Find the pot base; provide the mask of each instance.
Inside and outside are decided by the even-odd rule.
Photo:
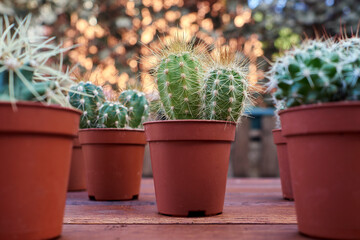
[[[89,200],[94,201],[123,201],[138,200],[139,196],[138,193],[137,195],[133,195],[130,199],[128,196],[122,197],[121,197],[118,199],[112,199],[114,198],[108,199],[100,199],[94,197],[96,196],[90,196],[92,195],[87,196],[89,197]]]
[[[214,216],[222,214],[222,212],[216,213],[212,213],[210,214],[205,211],[188,211],[188,213],[183,215],[184,214],[175,213],[177,214],[170,214],[158,212],[161,215],[173,217],[191,217],[195,218],[198,217],[207,217]]]

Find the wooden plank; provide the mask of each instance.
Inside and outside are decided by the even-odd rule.
[[[273,142],[272,131],[275,127],[275,118],[272,116],[263,116],[262,119],[261,140],[262,144],[262,149],[260,158],[259,171],[259,176],[262,177],[274,177],[279,176],[278,162],[277,160],[276,147],[274,143]]]
[[[235,177],[248,177],[250,169],[249,168],[249,160],[248,156],[249,150],[249,139],[250,123],[250,119],[246,117],[241,117],[241,125],[238,126],[236,130],[235,140],[232,145],[231,148],[230,161],[232,173],[228,174]]]
[[[92,240],[104,239],[109,240],[132,240],[145,239],[150,240],[154,239],[159,240],[166,240],[170,239],[175,240],[180,239],[195,240],[216,239],[267,240],[271,239],[282,240],[287,240],[291,239],[296,240],[307,240],[311,239],[298,234],[296,225],[64,225],[61,240],[83,239]]]
[[[68,193],[67,203],[65,211],[64,223],[71,224],[215,224],[219,223],[226,224],[240,223],[245,224],[295,224],[296,220],[293,202],[286,201],[282,199],[279,179],[229,179],[228,181],[223,214],[211,217],[199,218],[180,218],[163,216],[157,213],[153,183],[152,179],[143,179],[139,201],[89,201],[86,192]]]

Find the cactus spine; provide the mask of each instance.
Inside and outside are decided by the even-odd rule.
[[[128,110],[128,114],[129,116],[128,125],[132,128],[137,128],[137,127],[142,125],[142,123],[146,120],[149,115],[149,104],[144,94],[145,93],[140,92],[136,90],[125,90],[120,94],[119,98],[119,102],[125,106]]]
[[[205,119],[214,120],[224,120],[237,122],[242,114],[248,97],[247,67],[245,65],[242,61],[236,59],[236,55],[227,48],[223,47],[214,51],[214,56],[207,69],[204,81],[204,89],[205,93],[204,97],[203,106],[202,106]]]
[[[159,51],[158,56],[159,61],[155,69],[158,88],[163,107],[168,118],[171,119],[193,119],[198,117],[201,100],[200,92],[201,86],[202,68],[200,63],[202,58],[199,50],[193,46],[193,42],[187,42],[185,39],[178,36],[167,44],[164,48]]]
[[[278,59],[273,65],[271,69],[268,73],[269,83],[269,89],[278,88],[274,95],[278,100],[284,100],[286,107],[291,107],[306,104],[311,104],[321,102],[325,102],[349,100],[360,100],[360,85],[359,81],[360,71],[360,63],[359,59],[360,53],[359,41],[357,37],[344,39],[337,42],[331,39],[325,41],[317,40],[312,40],[304,42],[301,46],[290,51],[284,56]]]
[[[45,39],[42,37],[34,37],[30,39],[28,35],[31,20],[29,16],[22,20],[18,20],[12,25],[6,15],[3,19],[0,19],[0,50],[0,100],[9,101],[13,103],[17,100],[36,101],[59,104],[63,106],[70,106],[64,93],[69,90],[68,85],[73,82],[69,75],[69,71],[63,73],[61,67],[58,70],[52,67],[47,66],[47,60],[53,56],[60,55],[61,59],[60,66],[62,65],[62,54],[67,50],[57,46],[53,46],[50,39]]]
[[[98,111],[100,107],[105,101],[105,96],[101,87],[95,85],[90,82],[80,82],[76,85],[71,87],[71,91],[69,93],[69,101],[72,106],[84,112],[81,117],[80,128],[87,128],[96,127],[97,121]]]
[[[251,103],[249,96],[248,77],[248,71],[245,61],[239,59],[235,53],[231,53],[228,48],[222,48],[215,50],[213,55],[208,54],[207,48],[202,44],[194,46],[193,41],[188,42],[183,38],[176,37],[163,45],[163,49],[154,53],[158,60],[154,69],[156,73],[155,80],[157,84],[162,107],[156,109],[158,113],[165,112],[168,119],[200,119],[232,121],[237,122],[242,114],[247,103]],[[151,104],[155,107],[160,104]]]
[[[111,102],[107,101],[100,107],[99,111],[98,120],[98,124],[97,126],[101,128],[123,128],[125,127],[129,117],[128,116],[128,109],[118,102]]]

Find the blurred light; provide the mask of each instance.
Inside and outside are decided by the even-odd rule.
[[[97,23],[97,18],[95,16],[91,16],[93,17],[90,17],[89,21],[90,25],[95,26]]]
[[[213,23],[211,19],[209,18],[207,18],[201,21],[201,27],[208,31],[212,31],[213,29]]]
[[[222,16],[222,20],[225,25],[229,23],[231,19],[230,15],[229,14],[225,14]]]
[[[333,6],[334,4],[334,0],[326,0],[326,5],[329,6]]]
[[[260,0],[248,0],[248,6],[252,9],[256,8],[260,3]]]
[[[236,16],[234,20],[234,23],[236,27],[242,27],[245,23],[244,18],[241,16]]]
[[[83,4],[83,6],[84,8],[89,10],[90,9],[94,7],[92,6],[94,6],[92,1],[88,0],[90,1],[85,1]]]
[[[96,46],[92,45],[91,47],[90,45],[89,52],[92,54],[96,54],[98,52],[98,48]]]

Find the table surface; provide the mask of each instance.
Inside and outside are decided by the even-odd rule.
[[[68,192],[61,240],[80,239],[122,240],[127,239],[197,239],[249,239],[253,240],[272,239],[280,240],[303,239],[311,239],[299,234],[297,230],[294,202],[283,200],[279,179],[228,179],[223,213],[219,215],[208,217],[185,218],[164,216],[157,213],[153,182],[153,179],[143,179],[139,199],[131,201],[90,201],[86,192]]]

